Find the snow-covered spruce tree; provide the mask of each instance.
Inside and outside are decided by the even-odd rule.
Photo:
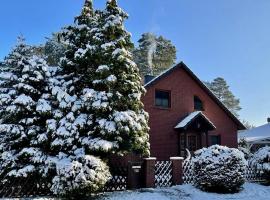
[[[254,154],[250,160],[253,166],[258,169],[263,171],[265,180],[267,180],[270,185],[270,147],[268,146],[260,148],[255,154],[254,152]]]
[[[60,36],[63,41],[63,43],[67,45],[67,49],[64,56],[61,60],[61,65],[63,69],[62,73],[66,81],[72,82],[69,88],[68,92],[71,94],[75,94],[79,96],[83,88],[88,87],[91,82],[89,79],[89,75],[93,74],[96,68],[96,64],[99,62],[98,57],[99,51],[98,53],[97,48],[100,44],[100,32],[98,28],[99,22],[99,16],[98,11],[93,11],[92,0],[86,0],[83,8],[81,14],[75,18],[75,25],[64,28]]]
[[[62,44],[61,37],[58,36],[61,34],[57,33],[53,33],[51,37],[51,38],[48,39],[43,48],[44,54],[46,58],[47,63],[52,66],[56,66],[59,64],[61,57],[63,57],[66,49],[64,44]]]
[[[90,74],[93,74],[98,65],[98,53],[97,49],[99,45],[99,13],[93,9],[91,0],[86,0],[80,16],[75,18],[75,24],[64,29],[61,36],[65,42],[67,49],[64,57],[61,62],[61,70],[56,77],[51,80],[53,98],[56,100],[53,103],[53,114],[54,118],[47,120],[47,128],[48,134],[52,136],[51,149],[51,157],[47,160],[47,164],[53,169],[55,169],[55,174],[51,174],[53,177],[51,190],[57,195],[66,196],[64,195],[73,196],[88,195],[89,193],[94,192],[101,188],[107,181],[110,177],[109,169],[105,163],[94,155],[90,155],[82,141],[97,140],[91,136],[92,120],[92,114],[91,109],[86,106],[82,95],[86,88],[91,88],[92,83]]]
[[[212,147],[206,148],[201,149],[195,152],[195,156],[192,160],[194,173],[195,177],[194,182],[195,186],[203,190],[216,192],[227,193],[236,192],[240,190],[245,181],[244,176],[246,165],[247,164],[243,153],[236,149],[217,145],[213,145]]]
[[[29,46],[25,45],[24,43],[20,43],[11,53],[5,61],[6,67],[5,72],[11,75],[8,77],[15,77],[5,83],[6,88],[0,93],[6,97],[1,99],[1,114],[0,135],[1,141],[0,150],[1,154],[0,161],[0,177],[6,177],[2,180],[6,184],[14,179],[27,179],[35,177],[40,177],[40,170],[43,165],[46,158],[45,150],[49,151],[48,139],[46,133],[46,128],[45,124],[46,118],[51,113],[51,108],[47,100],[49,97],[48,78],[49,74],[47,70],[47,65],[45,61],[35,56],[31,57],[28,53]],[[37,180],[36,178],[32,180]]]
[[[0,93],[1,97],[0,104],[0,111],[2,112],[5,105],[8,104],[11,97],[14,92],[14,88],[12,86],[17,83],[18,76],[21,75],[21,63],[25,62],[26,60],[30,58],[31,54],[32,51],[31,46],[25,44],[25,40],[22,35],[17,38],[17,43],[16,45],[8,55],[4,59],[4,60],[1,65],[0,72]]]
[[[93,124],[93,129],[90,136],[82,141],[86,148],[92,153],[111,152],[122,154],[129,152],[137,152],[145,155],[149,155],[148,131],[148,114],[144,111],[141,96],[145,91],[142,85],[138,69],[135,63],[129,50],[133,47],[130,37],[130,33],[125,30],[124,21],[128,16],[117,4],[116,0],[108,0],[106,8],[101,14],[101,44],[98,51],[99,65],[95,72],[88,78],[92,80],[93,88],[84,90],[84,98],[88,106],[92,110]]]

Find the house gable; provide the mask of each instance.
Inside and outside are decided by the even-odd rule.
[[[147,89],[153,86],[158,82],[163,80],[166,77],[173,73],[178,69],[182,69],[197,83],[212,100],[230,117],[237,126],[238,130],[242,130],[246,129],[246,128],[234,114],[223,104],[199,78],[182,62],[180,62],[180,63],[168,69],[161,74],[150,81],[144,85],[146,89]]]

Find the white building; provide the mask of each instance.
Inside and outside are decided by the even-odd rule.
[[[242,140],[240,139],[245,139],[245,140],[248,144],[250,149],[253,148],[251,149],[255,148],[255,150],[260,147],[268,145],[269,147],[270,145],[270,123],[268,123],[266,124],[249,130],[243,131],[238,134],[238,141]]]

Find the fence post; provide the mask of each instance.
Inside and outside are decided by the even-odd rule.
[[[183,168],[182,163],[184,159],[183,157],[170,157],[170,159],[172,163],[172,185],[179,185],[183,183]]]
[[[155,165],[156,159],[155,157],[152,157],[148,158],[144,158],[144,170],[145,186],[147,188],[151,188],[155,187]]]

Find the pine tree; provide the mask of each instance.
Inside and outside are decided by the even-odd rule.
[[[159,37],[152,33],[144,33],[140,39],[138,40],[139,45],[133,52],[135,61],[138,66],[139,67],[141,76],[148,75],[158,75],[165,70],[170,67],[175,63],[176,57],[176,48],[172,43],[170,40],[168,40],[162,36],[159,36]]]
[[[68,154],[74,154],[74,150],[82,146],[79,142],[80,134],[85,134],[86,130],[84,131],[86,124],[91,124],[91,114],[87,115],[84,111],[82,105],[83,103],[80,97],[84,88],[89,85],[89,80],[85,77],[89,74],[93,74],[94,56],[96,47],[95,47],[94,42],[98,41],[98,37],[95,38],[98,17],[93,9],[91,0],[86,0],[84,7],[83,7],[81,15],[75,18],[75,25],[68,26],[62,31],[61,36],[66,44],[67,48],[65,55],[62,59],[61,64],[62,69],[58,77],[54,80],[52,92],[55,97],[56,97],[58,104],[55,110],[55,119],[49,120],[48,123],[49,130],[56,133],[53,138],[52,146],[56,153],[62,151]],[[76,123],[81,122],[81,126]]]
[[[241,120],[242,124],[248,129],[252,129],[257,127],[255,126],[248,121],[246,120]]]
[[[133,53],[134,55],[134,59],[139,68],[141,76],[150,75],[154,75],[153,56],[155,54],[157,47],[156,37],[154,34],[150,33],[144,33],[137,43],[139,43],[139,47],[134,49]]]
[[[4,60],[1,65],[0,80],[0,95],[1,99],[0,104],[0,115],[2,116],[4,111],[5,111],[6,106],[11,103],[12,98],[16,92],[13,86],[18,83],[18,77],[21,76],[22,64],[28,61],[26,60],[30,58],[32,54],[31,47],[31,46],[25,44],[25,39],[22,35],[17,38],[17,43],[16,45],[8,55],[4,59]]]
[[[51,158],[46,162],[55,169],[55,174],[52,180],[52,186],[51,190],[56,194],[61,195],[71,195],[75,196],[86,195],[90,192],[94,192],[104,185],[110,177],[108,166],[102,160],[97,157],[98,154],[92,155],[85,143],[90,140],[93,147],[97,138],[92,138],[92,115],[91,110],[85,103],[85,97],[83,94],[90,89],[92,85],[91,76],[97,67],[99,52],[97,50],[100,44],[100,35],[98,27],[99,23],[99,11],[93,11],[92,0],[86,0],[81,15],[75,18],[75,24],[67,27],[62,31],[61,35],[66,45],[67,49],[61,63],[61,71],[51,80],[52,88],[52,94],[54,99],[53,103],[53,114],[54,118],[47,120],[47,133],[52,136],[51,141]]]
[[[1,177],[6,177],[2,181],[10,181],[15,178],[21,179],[34,177],[35,176],[40,176],[40,172],[41,168],[44,164],[46,158],[46,154],[44,154],[44,149],[48,148],[48,139],[46,133],[45,122],[46,116],[50,114],[51,108],[47,101],[49,88],[48,85],[48,77],[49,75],[47,65],[45,61],[35,56],[31,56],[30,46],[24,44],[21,40],[20,42],[4,61],[6,67],[4,71],[9,77],[13,77],[6,82],[5,87],[1,87],[1,96],[5,95],[5,98],[1,98],[0,102],[1,108],[1,120],[0,127],[1,143],[0,150],[1,154],[0,163],[1,168],[0,169]]]
[[[238,113],[241,109],[240,104],[240,100],[236,98],[230,90],[228,85],[225,79],[218,77],[219,78],[215,78],[212,82],[206,82],[206,84],[208,87],[216,96],[234,115],[239,116]]]
[[[172,43],[171,41],[167,39],[162,36],[158,36],[160,37],[157,37],[157,49],[153,59],[154,70],[154,74],[157,75],[159,74],[168,68],[175,64],[176,58],[176,48]]]
[[[63,40],[63,42],[67,45],[67,49],[64,56],[61,61],[61,65],[63,69],[63,74],[65,74],[65,79],[73,80],[72,89],[71,87],[69,93],[79,94],[84,87],[88,86],[92,83],[86,78],[86,74],[92,74],[96,68],[94,63],[100,62],[96,54],[98,53],[97,48],[100,43],[100,35],[98,27],[99,19],[99,11],[94,11],[93,9],[92,0],[86,0],[81,15],[75,18],[76,25],[64,28],[60,36]]]
[[[45,44],[43,48],[45,59],[50,66],[57,66],[59,63],[62,57],[64,57],[64,54],[66,50],[66,45],[63,44],[62,39],[60,33],[53,33],[51,38],[48,39]]]
[[[141,85],[141,81],[138,68],[132,59],[130,51],[133,46],[130,38],[130,34],[125,30],[124,21],[128,16],[117,4],[117,0],[109,0],[101,16],[101,27],[102,43],[100,53],[100,64],[94,73],[93,90],[89,90],[85,94],[93,110],[93,118],[94,128],[92,133],[93,137],[98,139],[95,144],[96,148],[94,150],[91,144],[89,147],[91,151],[108,151],[106,146],[101,141],[110,141],[113,152],[121,153],[132,152],[138,152],[149,156],[148,129],[148,115],[143,109],[143,105],[140,98],[145,91]]]
[[[31,47],[32,55],[35,55],[46,60],[47,64],[50,66],[54,66],[54,67],[58,66],[62,57],[64,57],[64,54],[66,50],[66,46],[63,42],[61,36],[60,38],[61,34],[60,32],[58,33],[53,33],[51,37],[49,38],[47,38],[47,40],[45,43],[45,44],[34,45]]]
[[[130,39],[130,34],[124,30],[123,22],[127,15],[117,5],[115,1],[107,2],[107,8],[104,12],[98,11],[93,11],[91,1],[86,1],[85,5],[80,16],[76,18],[77,25],[68,27],[64,32],[63,35],[69,45],[67,47],[66,55],[62,62],[63,69],[62,73],[66,83],[69,84],[65,89],[54,88],[53,92],[57,97],[61,110],[62,119],[50,120],[50,127],[56,128],[55,140],[52,144],[57,150],[70,154],[77,148],[82,148],[86,154],[102,156],[107,156],[111,152],[125,153],[132,150],[149,154],[147,115],[144,111],[140,98],[144,90],[140,83],[140,79],[136,65],[132,60],[129,50],[132,46]],[[62,103],[61,97],[67,102]]]
[[[145,92],[142,86],[138,68],[132,60],[131,49],[133,45],[130,39],[130,34],[124,29],[124,21],[127,17],[126,13],[119,8],[116,1],[108,0],[105,11],[95,11],[92,6],[92,0],[86,0],[81,15],[75,18],[75,24],[64,29],[61,34],[67,48],[61,62],[61,68],[50,68],[44,60],[33,55],[35,49],[21,42],[8,57],[5,61],[1,75],[0,100],[0,150],[1,154],[0,161],[0,176],[10,182],[12,178],[27,179],[34,178],[35,176],[44,178],[51,183],[51,191],[58,195],[86,195],[99,189],[103,186],[110,177],[109,168],[103,160],[112,153],[123,154],[129,152],[136,152],[149,155],[148,130],[148,115],[143,109],[143,105],[141,101],[141,95]]]

